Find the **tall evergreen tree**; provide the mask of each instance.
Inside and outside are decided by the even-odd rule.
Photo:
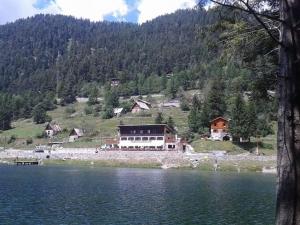
[[[155,118],[155,124],[162,124],[164,120],[162,112],[158,112],[156,117]]]

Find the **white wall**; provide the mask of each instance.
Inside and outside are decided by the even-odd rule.
[[[163,136],[163,140],[132,140],[121,140],[121,138],[120,137],[120,142],[119,146],[122,148],[123,147],[127,147],[131,146],[136,147],[134,146],[145,147],[153,146],[157,147],[160,146],[164,147],[164,143],[165,143],[164,137]],[[151,136],[147,137],[150,139]],[[141,137],[140,137],[141,139],[143,138]]]

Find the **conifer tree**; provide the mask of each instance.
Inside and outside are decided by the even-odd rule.
[[[155,120],[155,124],[162,124],[164,119],[163,116],[162,112],[158,112],[156,117]]]
[[[175,124],[173,119],[170,115],[168,118],[167,124],[170,128],[175,129]]]
[[[230,127],[229,125],[230,132],[233,137],[234,141],[240,141],[240,138],[245,138],[243,139],[249,138],[249,135],[247,127],[246,110],[245,102],[244,101],[241,94],[237,94],[239,95],[235,98],[234,104],[231,111],[231,116]]]

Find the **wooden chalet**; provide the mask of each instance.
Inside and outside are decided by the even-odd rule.
[[[73,142],[83,136],[84,134],[83,130],[78,128],[73,128],[70,133],[69,136],[69,142]]]
[[[48,123],[45,128],[45,133],[47,137],[51,138],[63,130],[61,128],[58,124],[55,123],[51,124],[53,123]]]
[[[151,109],[149,108],[153,108],[152,107],[151,103],[148,102],[140,99],[136,99],[138,100],[135,100],[133,105],[131,109],[131,112],[134,113],[138,113],[143,111],[147,111]]]
[[[218,117],[209,122],[210,123],[211,139],[214,140],[218,140],[222,141],[225,140],[230,140],[231,138],[230,134],[229,133],[228,124],[229,126],[229,121],[226,119],[222,117]]]

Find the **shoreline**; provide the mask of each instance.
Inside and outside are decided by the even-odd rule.
[[[115,167],[144,168],[160,168],[165,169],[174,168],[193,169],[207,171],[226,171],[245,172],[249,171],[267,173],[276,173],[276,156],[258,156],[247,153],[236,155],[229,155],[225,154],[221,155],[217,155],[213,153],[185,153],[173,151],[162,151],[158,152],[154,151],[100,151],[96,154],[95,149],[79,148],[65,148],[42,153],[33,152],[32,150],[24,150],[8,149],[0,152],[0,163],[13,163],[15,159],[42,160],[43,165],[75,165],[82,166]]]

